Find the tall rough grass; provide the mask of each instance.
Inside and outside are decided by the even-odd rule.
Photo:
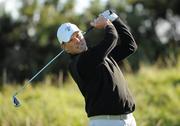
[[[134,114],[135,114],[138,126],[180,126],[180,71],[179,67],[177,68],[170,68],[161,70],[157,69],[154,67],[146,68],[148,67],[143,67],[138,74],[134,76],[132,74],[127,76],[131,89],[134,93],[136,100],[136,106],[137,104],[136,110]]]
[[[71,79],[64,87],[58,88],[51,83],[51,81],[47,81],[40,83],[35,86],[30,86],[23,92],[18,96],[22,103],[22,107],[16,108],[13,106],[11,96],[15,90],[19,89],[19,86],[13,86],[7,85],[1,89],[0,94],[0,126],[87,126],[88,120],[84,108],[84,101],[77,87]],[[180,126],[180,71],[179,67],[175,68],[161,69],[157,69],[154,67],[143,67],[138,73],[134,74],[125,74],[129,84],[129,87],[133,93],[136,100],[136,110],[134,113],[137,122],[137,126]]]
[[[0,94],[0,126],[83,126],[87,125],[87,121],[86,114],[83,110],[84,108],[84,102],[82,97],[79,91],[75,85],[70,84],[65,87],[58,88],[54,86],[49,85],[49,84],[40,83],[36,85],[38,86],[29,86],[25,91],[18,95],[18,97],[21,101],[21,105],[19,108],[15,108],[12,103],[11,98],[12,93],[20,87],[18,86],[13,87],[11,86],[5,86],[1,93]]]

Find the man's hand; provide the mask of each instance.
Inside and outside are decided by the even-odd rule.
[[[110,19],[108,19],[103,16],[99,16],[99,17],[95,19],[90,23],[91,25],[92,26],[98,29],[100,29],[104,28],[108,25],[112,25],[112,23],[108,20]]]
[[[99,16],[103,16],[108,19],[112,22],[118,18],[118,15],[114,12],[111,10],[107,10],[99,14]]]

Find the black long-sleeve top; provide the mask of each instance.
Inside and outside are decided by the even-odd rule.
[[[127,86],[127,84],[121,71],[117,64],[120,61],[127,57],[134,52],[138,48],[134,40],[132,35],[129,31],[125,24],[118,18],[113,22],[113,25],[107,25],[105,29],[105,36],[103,40],[96,46],[87,50],[87,51],[77,55],[72,56],[72,61],[70,65],[70,72],[73,78],[77,84],[85,100],[85,107],[88,117],[99,115],[114,115],[127,114],[133,112],[135,109],[135,103],[133,98]]]

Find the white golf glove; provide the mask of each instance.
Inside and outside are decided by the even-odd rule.
[[[118,18],[118,15],[112,11],[111,10],[107,10],[99,14],[99,16],[103,16],[108,19],[112,22]]]

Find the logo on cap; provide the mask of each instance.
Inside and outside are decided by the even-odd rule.
[[[66,31],[70,31],[71,27],[69,26],[68,25],[65,29]]]

